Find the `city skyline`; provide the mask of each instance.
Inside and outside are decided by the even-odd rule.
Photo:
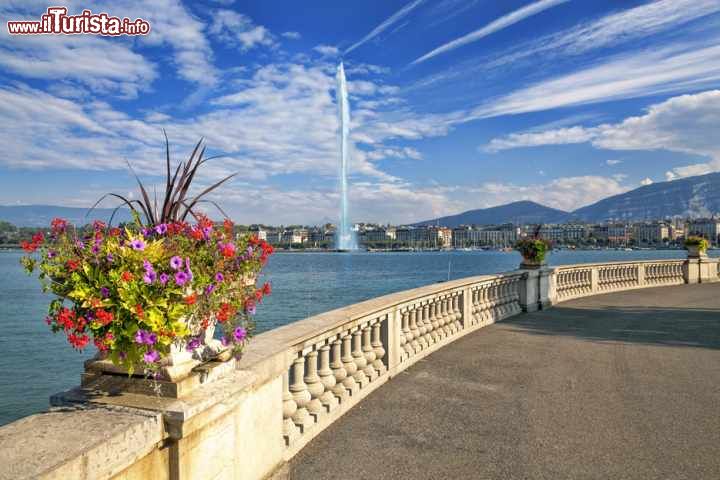
[[[378,222],[415,221],[527,199],[568,211],[644,184],[719,170],[720,152],[711,134],[720,112],[720,50],[717,46],[720,5],[717,1],[583,2],[554,0],[498,2],[444,0],[364,2],[349,10],[325,1],[299,5],[292,2],[162,2],[68,2],[70,14],[86,8],[150,21],[152,32],[144,38],[81,36],[10,36],[5,28],[0,38],[0,136],[7,150],[0,163],[0,204],[46,204],[88,206],[108,190],[124,194],[136,189],[125,164],[126,159],[158,185],[163,166],[163,127],[168,131],[175,161],[185,158],[196,139],[204,135],[211,153],[229,155],[207,169],[215,177],[239,170],[239,177],[217,195],[230,215],[241,223],[321,223],[337,219],[337,148],[333,69],[342,57],[348,70],[352,124],[351,218]],[[5,3],[0,10],[7,20],[38,19],[48,5],[34,1]]]

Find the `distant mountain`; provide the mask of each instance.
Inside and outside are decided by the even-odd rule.
[[[706,175],[690,177],[666,182],[661,182],[641,187],[625,193],[606,198],[588,206],[575,210],[571,215],[579,220],[591,222],[600,222],[608,220],[621,220],[634,221],[650,219],[661,219],[675,216],[692,217],[704,217],[720,212],[720,173],[712,173]]]
[[[88,208],[81,208],[67,207],[44,205],[29,205],[25,206],[0,206],[0,221],[5,221],[17,226],[30,227],[48,227],[52,219],[57,217],[66,219],[75,225],[84,225],[96,219],[107,222],[110,218],[114,209],[104,208],[96,208],[87,218]],[[113,220],[113,224],[117,224],[118,222],[131,220],[131,215],[127,209],[122,209],[118,211]]]
[[[437,224],[452,228],[462,225],[481,225],[511,223],[522,224],[547,223],[561,223],[569,219],[569,213],[564,211],[544,206],[531,201],[519,201],[504,205],[483,209],[470,210],[459,214],[416,223],[415,225],[433,225]]]

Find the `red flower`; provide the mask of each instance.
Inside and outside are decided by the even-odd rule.
[[[135,311],[138,317],[140,318],[144,318],[144,312],[143,308],[141,304],[137,304],[135,307]]]
[[[97,220],[96,219],[93,223],[93,227],[96,232],[103,230],[106,228],[106,224],[104,222]]]
[[[228,243],[221,245],[221,252],[223,256],[227,258],[231,258],[235,255],[236,249],[234,244],[232,243]]]
[[[257,289],[259,290],[256,290],[254,295],[256,300],[258,301],[258,302],[262,300],[263,296],[263,290],[261,289]]]
[[[201,326],[203,329],[207,329],[209,326],[209,319],[210,318],[206,317],[202,319]]]
[[[38,232],[32,236],[32,242],[36,244],[41,244],[44,239],[43,234],[42,232]]]
[[[222,303],[219,310],[216,315],[218,322],[223,323],[229,319],[235,313],[230,304],[226,303]]]
[[[202,230],[198,228],[193,228],[191,231],[191,236],[196,240],[202,240],[204,237]]]
[[[254,236],[250,236],[248,240],[248,243],[252,246],[258,245],[260,241],[257,236],[253,235]]]
[[[98,309],[95,313],[97,319],[103,326],[107,325],[113,321],[114,317],[113,313],[107,311],[103,309]]]
[[[188,305],[193,305],[195,304],[197,299],[197,295],[194,293],[184,298],[185,303]]]
[[[54,218],[51,222],[51,226],[53,233],[63,233],[67,226],[67,221],[63,219],[59,218]]]
[[[228,236],[232,235],[234,225],[232,221],[228,219],[225,219],[223,224],[225,232]]]
[[[132,273],[128,271],[124,271],[121,275],[121,279],[126,282],[128,282],[132,281],[134,277]]]
[[[109,235],[113,237],[117,237],[121,235],[121,231],[119,228],[115,227],[111,229],[110,228]]]
[[[66,263],[68,270],[72,272],[78,269],[79,267],[79,262],[76,260],[68,260]]]
[[[266,282],[263,286],[262,288],[264,296],[265,295],[269,295],[272,293],[272,289],[271,284]]]
[[[79,350],[83,349],[89,342],[89,338],[87,334],[80,335],[80,336],[73,334],[68,334],[68,342],[75,348]]]
[[[75,327],[74,321],[75,317],[75,312],[67,308],[63,308],[57,313],[56,323],[60,326],[66,331]]]
[[[21,246],[24,251],[28,253],[32,253],[36,251],[38,247],[38,245],[34,243],[31,243],[27,241],[21,241]]]

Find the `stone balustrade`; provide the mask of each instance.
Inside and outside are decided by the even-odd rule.
[[[71,414],[57,411],[36,415],[0,428],[0,463],[15,466],[0,474],[0,478],[53,478],[262,479],[272,474],[320,432],[374,390],[432,352],[469,333],[522,312],[531,312],[565,300],[620,290],[720,280],[717,260],[704,258],[571,265],[465,278],[392,294],[324,313],[255,336],[239,361],[206,364],[181,388],[164,388],[154,396],[139,379],[93,374],[84,376],[84,386],[53,396],[53,403],[66,409],[72,405],[75,442],[87,437],[87,445],[74,445],[66,456],[56,454]],[[100,422],[116,425],[104,441]],[[38,445],[31,449],[12,445]]]
[[[641,261],[570,265],[555,267],[551,279],[551,299],[554,303],[595,294],[638,288],[667,285],[672,285],[685,283],[684,267],[687,260],[664,260],[662,261]]]

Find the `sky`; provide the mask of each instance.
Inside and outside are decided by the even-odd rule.
[[[322,224],[338,217],[338,129],[335,83],[337,63],[345,61],[351,110],[350,215],[354,221],[400,224],[528,199],[568,211],[643,185],[720,170],[720,0],[381,0],[231,1],[131,0],[64,2],[72,15],[85,10],[148,20],[152,29],[147,36],[44,35],[10,36],[4,24],[9,20],[38,20],[49,4],[30,0],[1,0],[0,5],[0,204],[44,204],[89,207],[103,194],[113,192],[138,198],[127,162],[158,192],[163,190],[165,128],[174,161],[185,160],[200,137],[205,139],[209,155],[224,155],[207,163],[196,181],[198,190],[233,172],[238,175],[213,196],[234,220],[241,223]]]

